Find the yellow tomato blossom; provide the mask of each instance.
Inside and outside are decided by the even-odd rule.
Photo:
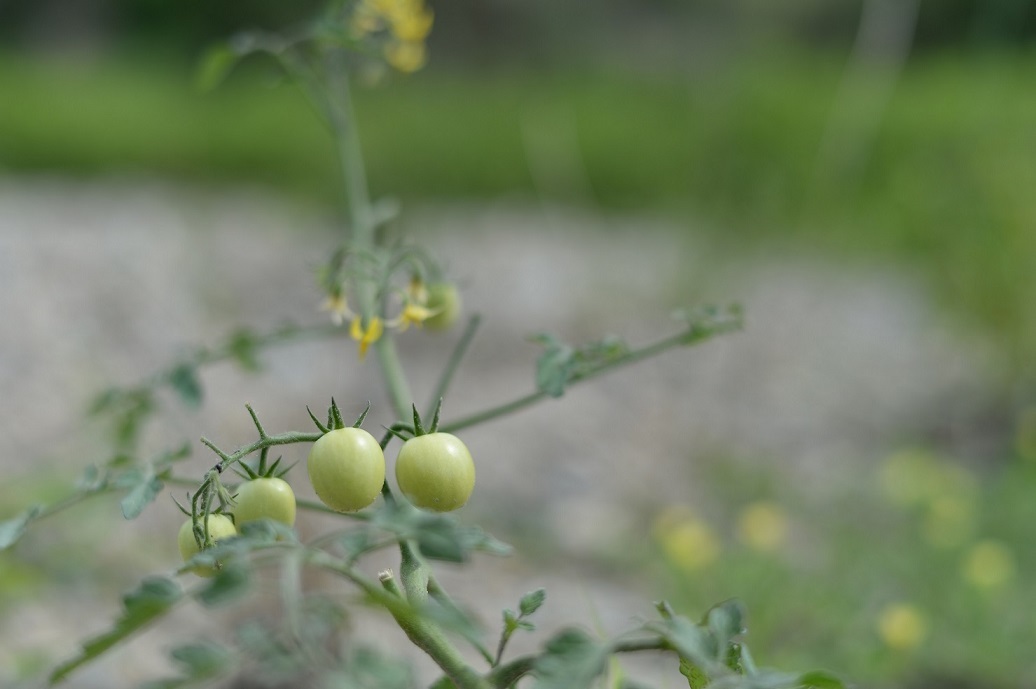
[[[921,644],[927,635],[928,627],[927,621],[922,613],[916,606],[906,603],[897,603],[885,607],[879,614],[877,622],[878,632],[885,645],[894,650],[905,651],[913,650]]]
[[[426,307],[414,302],[409,301],[405,303],[401,312],[397,318],[387,324],[391,327],[396,328],[401,332],[406,331],[411,324],[419,327],[430,317],[435,313]]]
[[[432,11],[425,5],[424,0],[361,0],[357,4],[352,17],[352,28],[354,33],[361,37],[387,31],[391,38],[384,44],[383,51],[386,61],[395,68],[404,72],[413,72],[423,67],[426,61],[426,51],[424,42],[431,30],[434,19]]]
[[[351,322],[350,331],[350,336],[359,343],[359,355],[361,360],[365,357],[367,350],[371,344],[377,341],[381,336],[384,329],[382,319],[376,316],[368,320],[366,328],[363,325],[363,319],[359,316],[355,316]]]
[[[330,294],[321,305],[321,310],[328,311],[333,322],[337,325],[341,325],[347,317],[354,316],[349,309],[344,295],[340,294]]]

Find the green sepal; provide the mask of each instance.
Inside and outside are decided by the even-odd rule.
[[[321,432],[326,434],[329,430],[328,426],[331,424],[326,425],[320,422],[315,416],[307,404],[306,409],[308,414],[313,422]]]

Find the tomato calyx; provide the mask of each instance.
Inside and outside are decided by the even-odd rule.
[[[337,403],[332,396],[330,408],[328,410],[326,424],[317,419],[307,404],[306,409],[312,421],[321,432],[325,434],[332,430],[345,428],[346,426]],[[353,428],[360,428],[371,408],[369,400],[367,406],[352,425]]]

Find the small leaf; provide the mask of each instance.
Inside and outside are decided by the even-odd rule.
[[[218,44],[207,50],[200,63],[196,72],[195,82],[198,89],[204,92],[214,90],[228,75],[240,58],[239,53],[226,44]]]
[[[170,371],[168,378],[168,383],[178,394],[186,406],[193,408],[199,407],[203,398],[203,391],[194,366],[185,363],[177,366]]]
[[[560,632],[548,641],[544,654],[536,660],[534,673],[538,677],[533,689],[578,689],[592,686],[593,682],[605,669],[608,656],[607,648],[594,641],[584,632],[574,629],[569,629]]]
[[[182,590],[176,582],[164,577],[151,577],[143,580],[138,588],[123,597],[124,610],[122,615],[110,630],[85,642],[79,655],[55,668],[48,681],[52,684],[59,682],[76,669],[98,657],[117,644],[146,625],[169,611],[182,596]]]
[[[249,329],[243,328],[234,332],[229,339],[227,347],[229,353],[242,370],[249,372],[256,372],[262,369],[258,357],[258,347],[255,334]]]
[[[529,616],[536,612],[543,604],[546,598],[546,590],[541,588],[525,594],[521,599],[519,608],[522,616]]]
[[[229,651],[222,647],[211,642],[203,643],[189,644],[177,647],[170,652],[171,657],[184,667],[185,674],[192,680],[198,680],[214,677],[225,671],[231,664],[232,657]]]
[[[134,519],[141,514],[145,507],[152,502],[160,493],[164,487],[164,482],[152,473],[147,473],[142,478],[121,501],[121,510],[125,519],[130,520]]]
[[[247,593],[251,585],[251,574],[250,569],[247,565],[240,563],[229,563],[220,568],[207,585],[195,594],[195,598],[206,607],[215,607],[239,599]]]
[[[35,519],[41,512],[43,508],[41,505],[34,505],[25,510],[17,516],[0,523],[0,550],[8,548],[15,544],[21,537],[24,533],[29,523]]]
[[[552,397],[561,397],[576,365],[576,350],[547,334],[542,334],[532,338],[546,348],[537,360],[536,377],[536,383],[537,389]]]

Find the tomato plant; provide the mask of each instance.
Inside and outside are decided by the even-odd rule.
[[[206,519],[208,534],[213,542],[237,535],[237,530],[232,520],[224,514],[210,514]],[[181,527],[178,533],[178,544],[181,555],[185,562],[201,551],[193,531],[193,521],[189,518]],[[191,569],[195,574],[205,577],[211,577],[216,573],[214,569],[200,566]]]
[[[395,468],[396,478],[400,489],[415,506],[438,512],[446,512],[458,509],[466,503],[472,493],[475,481],[475,468],[471,454],[462,441],[454,435],[443,432],[435,432],[408,439],[403,445],[397,457]]]
[[[366,431],[359,428],[347,427],[328,431],[315,442],[308,456],[307,465],[310,480],[317,495],[324,504],[337,512],[354,512],[370,505],[380,495],[385,479],[385,465],[384,454],[377,440]]]
[[[290,485],[283,479],[274,477],[262,478],[247,480],[239,486],[234,500],[233,515],[238,528],[245,523],[265,518],[273,519],[289,526],[294,526],[296,514],[296,502],[294,493]]]

